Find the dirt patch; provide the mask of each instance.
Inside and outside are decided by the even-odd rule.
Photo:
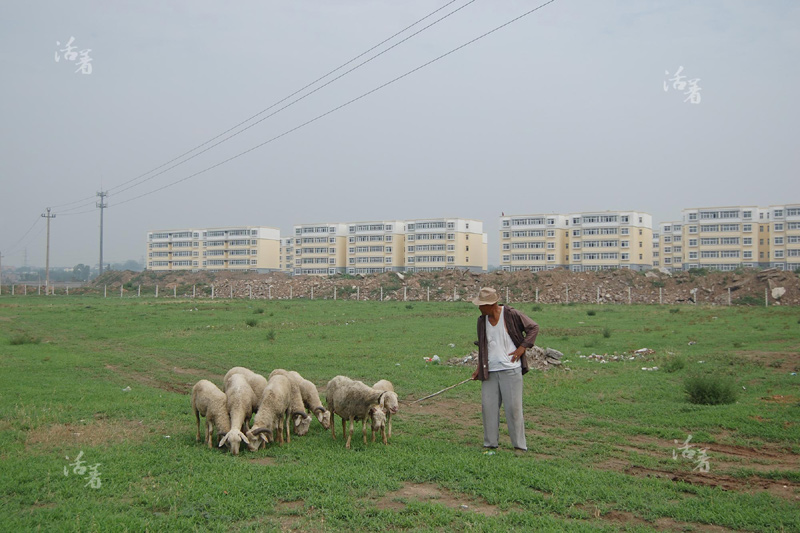
[[[800,398],[796,396],[790,395],[775,395],[767,397],[762,397],[761,399],[767,402],[770,402],[784,404],[800,403]]]
[[[774,481],[755,477],[739,478],[719,474],[695,472],[673,472],[636,466],[631,466],[623,471],[627,474],[639,477],[649,477],[667,479],[676,482],[682,482],[692,485],[720,488],[727,491],[732,491],[750,493],[766,491],[775,496],[795,501],[800,501],[800,483],[785,481]]]
[[[273,457],[260,457],[256,458],[252,458],[248,460],[252,463],[268,466],[274,466],[276,463],[276,459]]]
[[[398,491],[390,492],[375,501],[377,509],[400,511],[405,509],[411,501],[437,503],[449,508],[462,510],[466,512],[474,512],[489,516],[494,516],[503,512],[496,506],[490,505],[483,500],[451,492],[432,483],[405,483]]]
[[[159,379],[149,374],[140,373],[134,370],[121,368],[115,365],[106,364],[105,368],[131,382],[140,384],[152,388],[156,388],[171,392],[182,394],[189,394],[196,380],[191,382],[181,381],[168,381],[165,379]],[[155,362],[162,367],[154,369],[166,374],[174,374],[182,376],[190,375],[199,377],[201,376],[205,379],[214,379],[221,383],[223,376],[216,374],[210,374],[205,370],[176,367],[174,366],[168,366],[161,362]]]
[[[74,424],[54,424],[49,426],[44,430],[34,430],[28,432],[25,446],[50,449],[66,445],[91,446],[114,444],[133,441],[142,442],[152,434],[165,432],[166,428],[155,428],[149,422],[146,426],[142,420],[116,420],[100,419]]]

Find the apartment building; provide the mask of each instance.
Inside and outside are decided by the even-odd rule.
[[[764,214],[769,222],[767,235],[759,237],[759,242],[763,237],[768,245],[765,258],[769,267],[792,271],[800,269],[800,204],[790,204],[788,205],[773,205],[766,209]],[[759,255],[764,251],[760,250]]]
[[[678,221],[659,223],[658,239],[654,238],[653,261],[653,265],[657,267],[662,267],[670,271],[677,271],[683,269],[684,255],[684,247],[682,230],[683,226],[682,222]]]
[[[279,271],[289,274],[292,274],[294,270],[294,237],[280,237]]]
[[[488,236],[483,231],[483,223],[477,220],[457,218],[436,218],[428,219],[407,220],[405,224],[405,270],[412,272],[436,271],[446,269],[465,269],[476,272],[484,272],[488,270]]]
[[[263,272],[279,270],[280,232],[275,228],[259,226],[233,227],[195,229],[191,228],[153,231],[147,233],[147,270],[157,271],[202,270],[252,270]]]
[[[502,270],[511,271],[526,270],[539,271],[568,266],[569,238],[568,220],[567,215],[541,214],[535,215],[502,216],[500,220],[500,265]]]
[[[651,269],[653,264],[652,245],[652,216],[646,213],[634,211],[604,211],[596,212],[575,213],[568,215],[569,237],[569,269],[578,272],[625,268],[638,271]]]
[[[293,274],[298,275],[332,275],[345,273],[347,264],[346,255],[348,228],[347,224],[341,223],[318,223],[318,224],[294,225],[294,263]]]
[[[406,223],[401,220],[390,220],[388,221],[377,221],[348,223],[347,248],[346,254],[347,262],[347,273],[352,275],[378,273],[388,271],[405,271],[405,257],[404,252]]]
[[[704,268],[728,271],[743,267],[760,267],[768,265],[769,259],[770,233],[769,212],[756,206],[727,206],[725,207],[711,207],[691,208],[682,210],[683,264],[683,269]]]

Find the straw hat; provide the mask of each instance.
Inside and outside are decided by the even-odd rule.
[[[499,299],[495,289],[486,287],[481,289],[477,298],[472,301],[473,304],[477,306],[486,305],[491,305],[497,303]]]

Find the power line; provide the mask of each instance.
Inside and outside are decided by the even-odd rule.
[[[113,187],[106,190],[111,191],[115,191],[116,195],[135,186],[143,183],[197,156],[198,154],[179,163],[135,185],[117,191],[121,187],[133,183],[150,174],[171,164],[227,134],[246,124],[266,112],[321,81],[326,78],[398,36],[444,9],[459,0],[450,0],[450,1],[433,11],[373,46],[311,82],[264,109],[217,135],[199,145],[144,173]],[[83,202],[85,203],[70,209],[68,211],[90,206],[94,201],[94,197],[90,196],[85,198],[71,202],[54,206],[55,207],[64,207]],[[368,62],[368,60],[333,80],[325,85],[329,84]],[[471,1],[442,18],[441,20],[472,3],[477,0],[471,0]],[[82,211],[74,214],[83,214],[93,211]],[[373,57],[369,61],[391,49],[391,48]],[[224,140],[226,140],[236,135],[231,135]],[[217,143],[208,149],[216,146],[221,143]],[[239,133],[244,131],[250,127],[240,131]],[[61,214],[66,215],[62,210]],[[424,29],[428,29],[432,24]],[[315,92],[323,87],[319,87]],[[289,106],[285,106],[282,110]],[[201,154],[208,150],[204,150]]]
[[[354,103],[426,67],[474,43],[519,20],[556,1],[550,0],[480,35],[421,65],[338,106],[282,133],[250,148],[213,165],[204,169],[150,191],[117,203],[116,205],[121,205],[155,193],[178,184],[223,165],[248,153],[262,147],[321,119]]]
[[[122,189],[116,192],[116,195],[149,181],[216,147],[234,137],[244,132],[310,96],[391,50],[473,3],[478,0],[470,0],[470,1],[410,35],[375,55],[311,91],[292,101],[266,116],[217,142],[205,149],[192,155],[181,161],[147,178]],[[302,89],[260,112],[249,119],[239,124],[243,124],[270,109],[294,95],[302,91]],[[222,136],[225,132],[206,142],[201,147]],[[196,151],[198,147],[183,155]],[[157,168],[161,168],[170,163],[166,163]],[[112,190],[122,186],[123,184],[108,190]],[[183,156],[179,156],[171,161],[179,159]],[[226,130],[231,131],[237,127]],[[348,64],[354,60],[352,60],[345,64]],[[308,87],[314,83],[305,86]],[[325,76],[326,78],[330,73]]]

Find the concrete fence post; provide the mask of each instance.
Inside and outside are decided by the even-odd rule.
[[[539,288],[537,287],[535,291],[535,299],[536,303],[539,303]]]
[[[659,303],[660,305],[663,304],[663,288],[659,287]]]
[[[632,303],[632,293],[630,285],[628,288],[628,302],[630,306]]]
[[[567,285],[565,286],[566,292],[566,303],[569,304],[569,286]]]
[[[597,288],[596,302],[599,306],[600,302],[600,289],[598,286]]]
[[[159,287],[157,284],[155,287],[155,298],[159,297],[158,296]]]
[[[211,299],[213,300],[215,297],[215,287],[212,283],[211,288]]]
[[[337,288],[338,287],[334,286],[334,296],[333,298],[335,302],[337,298]]]
[[[765,293],[764,291],[765,297],[765,307],[768,307],[769,303],[768,302],[768,288],[765,287]]]
[[[729,307],[731,304],[731,289],[729,286],[727,290],[728,296],[728,301],[727,303]]]
[[[137,288],[137,297],[141,297],[141,285],[139,284]]]
[[[104,285],[104,298],[108,297],[107,296],[107,285]]]

